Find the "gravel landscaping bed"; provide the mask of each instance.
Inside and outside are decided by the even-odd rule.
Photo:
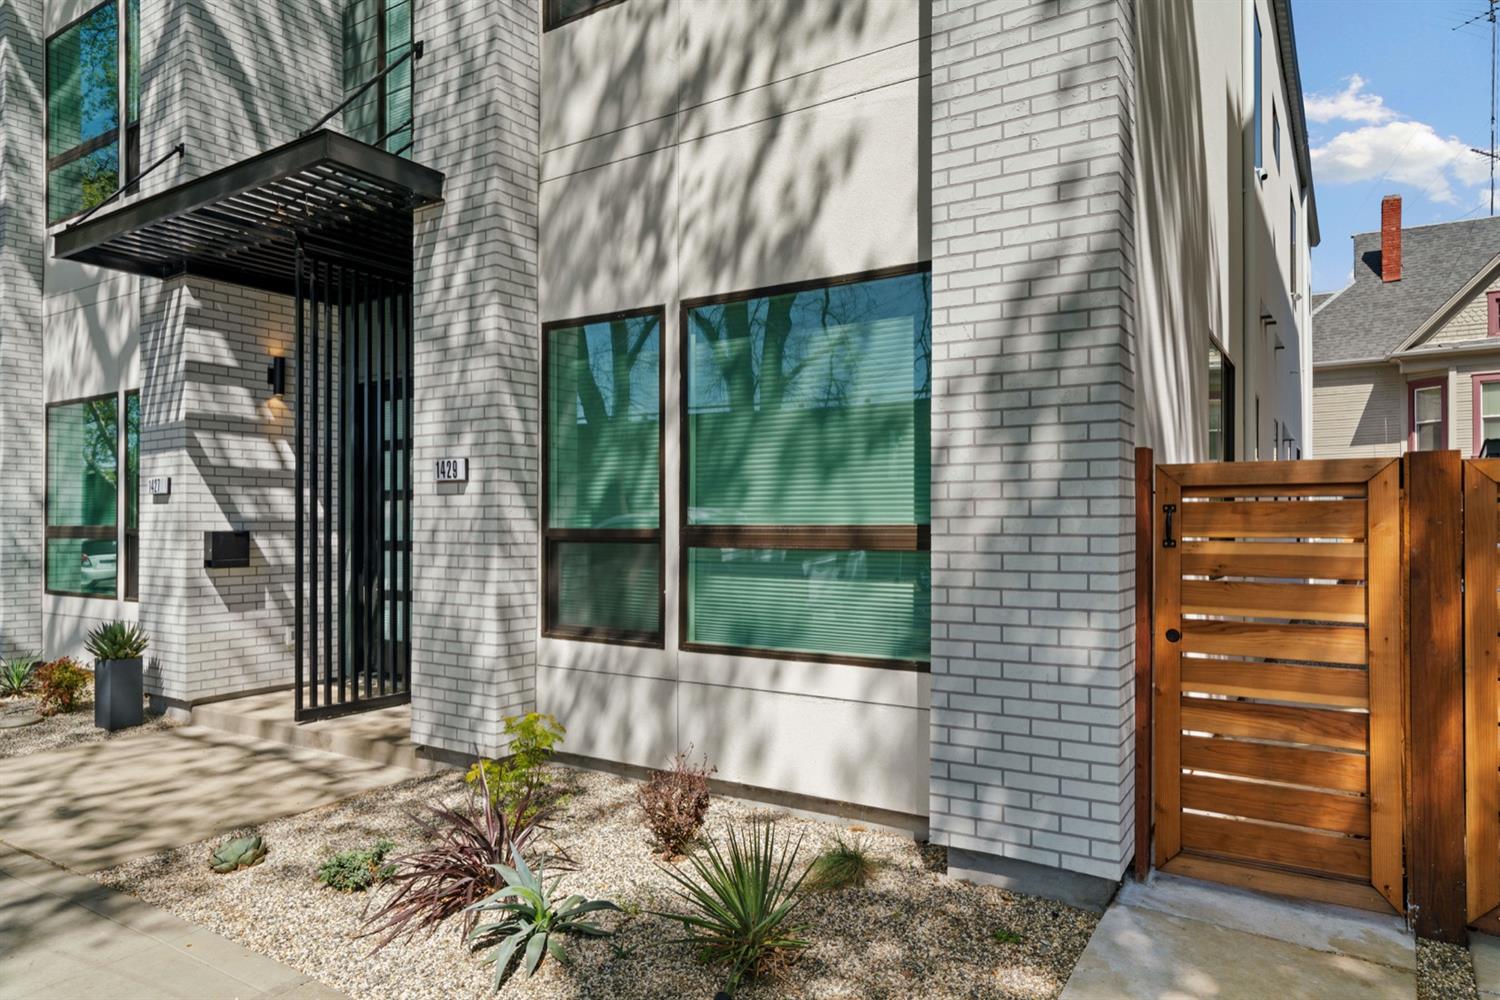
[[[0,758],[9,758],[41,753],[81,744],[107,741],[126,737],[132,734],[172,727],[177,724],[161,716],[147,715],[142,726],[110,732],[95,728],[91,692],[83,696],[73,711],[42,718],[37,722],[12,728],[4,724],[38,715],[38,701],[34,698],[7,699],[0,702]]]
[[[360,939],[362,913],[374,894],[342,894],[316,883],[316,868],[331,854],[389,837],[399,854],[418,845],[420,832],[408,813],[436,800],[456,801],[465,793],[460,774],[447,772],[411,780],[256,828],[270,850],[263,864],[228,875],[214,875],[205,863],[215,844],[204,842],[137,860],[94,875],[99,882],[134,895],[281,961],[355,998],[483,998],[492,996],[490,968],[464,947],[454,920],[433,936],[396,942],[372,956],[370,938]],[[1044,998],[1058,995],[1097,922],[1096,916],[1054,902],[944,879],[942,854],[890,833],[858,832],[882,863],[867,886],[806,895],[795,916],[812,946],[782,973],[740,990],[743,998]],[[696,963],[687,946],[669,943],[680,930],[649,911],[677,906],[643,829],[633,782],[603,773],[553,770],[566,795],[554,821],[551,839],[571,855],[579,870],[565,876],[564,890],[617,901],[627,912],[602,914],[599,922],[619,932],[610,939],[568,939],[569,966],[548,959],[531,979],[515,971],[498,996],[505,998],[712,998],[722,980]],[[804,835],[801,858],[810,861],[843,827],[716,797],[704,833],[717,836],[728,820],[774,815],[783,834]]]
[[[1418,972],[1417,977],[1417,1000],[1480,1000],[1471,956],[1468,947],[1419,939],[1417,943]]]

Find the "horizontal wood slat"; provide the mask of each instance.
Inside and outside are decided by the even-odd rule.
[[[1182,652],[1247,657],[1257,657],[1273,653],[1280,659],[1355,665],[1363,665],[1369,656],[1365,629],[1332,625],[1288,625],[1253,622],[1229,622],[1196,619],[1182,621]]]
[[[1227,581],[1184,580],[1182,584],[1182,611],[1187,614],[1309,620],[1361,624],[1365,621],[1365,590],[1360,586],[1286,583],[1266,583]]]
[[[1277,538],[1363,538],[1366,530],[1365,502],[1358,500],[1310,501],[1210,501],[1182,504],[1181,535],[1224,538],[1260,537]]]
[[[1354,712],[1342,712],[1311,708],[1184,697],[1181,702],[1182,729],[1231,736],[1347,749],[1364,750],[1368,740],[1368,716]]]
[[[1367,798],[1186,773],[1182,778],[1182,803],[1184,808],[1263,820],[1367,837],[1370,831],[1369,803]]]
[[[1182,818],[1182,841],[1184,849],[1223,857],[1245,859],[1349,878],[1368,879],[1370,874],[1370,841],[1336,835],[1289,829],[1245,820],[1224,819],[1185,812]]]
[[[1186,541],[1181,546],[1182,572],[1187,575],[1261,577],[1287,579],[1363,580],[1366,574],[1365,545],[1360,542],[1300,543],[1209,541]]]
[[[1363,484],[1398,459],[1390,458],[1316,460],[1212,463],[1172,464],[1158,466],[1158,470],[1172,477],[1182,487],[1209,486],[1249,486]]]
[[[1362,498],[1368,493],[1364,484],[1316,484],[1296,486],[1195,486],[1183,489],[1184,495],[1192,497],[1229,498],[1263,498],[1267,499],[1301,497],[1308,497],[1332,499],[1339,498]]]
[[[1161,870],[1174,874],[1207,880],[1257,891],[1357,908],[1387,915],[1393,912],[1391,905],[1371,886],[1343,880],[1323,878],[1274,868],[1232,863],[1194,854],[1181,854],[1161,866]]]
[[[1183,736],[1181,740],[1181,763],[1183,768],[1209,771],[1265,780],[1352,792],[1365,793],[1368,789],[1368,762],[1365,755],[1296,747],[1282,747],[1201,736]]]
[[[1289,664],[1183,658],[1181,690],[1231,696],[1365,709],[1368,703],[1367,675],[1364,670],[1340,667],[1301,666]]]

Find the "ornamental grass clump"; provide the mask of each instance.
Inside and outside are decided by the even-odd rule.
[[[11,697],[22,697],[29,693],[35,679],[36,670],[41,658],[39,654],[30,654],[9,659],[0,664],[0,695]]]
[[[700,831],[710,803],[709,779],[715,770],[707,764],[706,757],[701,765],[694,765],[689,758],[690,749],[675,754],[669,769],[652,771],[646,783],[639,788],[638,796],[647,827],[656,846],[669,858],[680,856],[686,846]]]
[[[71,657],[63,657],[43,665],[36,670],[35,683],[39,701],[39,713],[47,716],[73,711],[77,706],[80,694],[86,689],[93,676]]]
[[[796,869],[802,836],[784,846],[779,843],[774,822],[756,822],[747,831],[726,827],[725,849],[712,842],[690,857],[696,879],[665,865],[659,866],[676,884],[673,890],[688,906],[687,912],[660,912],[656,915],[681,924],[686,935],[674,942],[693,945],[699,962],[725,969],[725,991],[732,995],[746,978],[756,978],[778,971],[809,943],[799,936],[804,927],[789,921],[810,868]]]
[[[540,831],[547,829],[549,809],[538,807],[527,793],[502,806],[497,804],[487,788],[471,789],[469,800],[459,808],[433,805],[427,818],[412,816],[431,844],[423,849],[391,859],[392,872],[385,881],[392,891],[366,919],[369,929],[361,936],[377,936],[376,952],[395,940],[433,932],[446,918],[462,913],[461,933],[471,932],[478,914],[468,908],[503,886],[503,878],[495,866],[511,866],[517,850],[526,850]],[[548,860],[555,864],[566,861],[566,856],[555,852]]]
[[[879,864],[872,854],[866,841],[861,838],[837,834],[832,845],[825,849],[812,863],[808,881],[808,888],[825,891],[864,886],[875,873]]]
[[[567,964],[567,955],[561,939],[567,935],[606,937],[613,932],[582,918],[593,912],[620,909],[614,902],[588,899],[576,893],[558,903],[556,896],[561,877],[546,881],[542,864],[533,873],[526,863],[523,854],[513,846],[514,867],[499,865],[493,866],[506,884],[492,894],[468,908],[473,914],[500,913],[497,920],[474,927],[469,936],[470,946],[479,947],[489,940],[499,939],[484,961],[494,965],[494,988],[500,990],[513,959],[519,955],[529,978],[548,953],[560,963]]]

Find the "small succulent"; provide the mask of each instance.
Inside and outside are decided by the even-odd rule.
[[[97,661],[128,660],[140,657],[148,645],[148,636],[137,624],[118,621],[99,625],[88,633],[85,642],[85,648]]]
[[[381,839],[370,849],[347,850],[337,853],[323,863],[318,872],[318,880],[325,885],[343,892],[358,892],[386,879],[395,871],[394,866],[384,861],[395,845],[389,839]]]
[[[0,666],[0,694],[11,696],[21,696],[29,691],[33,682],[35,669],[41,659],[40,654],[28,654],[4,661]]]
[[[567,933],[607,938],[612,932],[582,918],[591,912],[620,909],[614,902],[588,899],[574,893],[559,903],[554,900],[560,877],[547,884],[541,864],[533,874],[518,849],[513,848],[514,868],[499,864],[492,866],[505,882],[504,887],[467,908],[477,913],[497,911],[502,915],[494,922],[477,926],[468,937],[472,946],[491,936],[503,935],[485,961],[495,966],[494,989],[499,990],[512,961],[520,951],[528,976],[533,974],[545,956],[550,953],[558,962],[567,963],[566,953],[559,938]]]
[[[252,835],[228,840],[214,852],[210,863],[213,871],[223,874],[254,866],[264,860],[267,850],[260,836]]]

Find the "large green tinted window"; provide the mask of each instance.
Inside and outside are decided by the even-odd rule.
[[[926,270],[690,304],[686,309],[685,547],[689,645],[861,660],[923,662],[929,657],[930,560],[924,527],[930,523],[930,276]]]
[[[46,539],[46,587],[49,592],[113,597],[117,589],[117,518],[120,486],[118,405],[114,395],[52,406],[47,410]]]
[[[412,45],[412,0],[350,0],[344,11],[344,86],[346,94],[351,94],[404,55]],[[345,131],[353,137],[396,153],[406,153],[412,141],[413,66],[409,59],[353,102],[343,113]]]
[[[661,626],[660,375],[662,315],[656,311],[549,325],[544,330],[545,350],[547,630],[552,635],[659,643]]]
[[[100,6],[49,39],[46,46],[48,193],[48,219],[53,222],[93,207],[115,191],[120,181],[120,104],[119,69],[120,21],[118,4],[113,0]]]

